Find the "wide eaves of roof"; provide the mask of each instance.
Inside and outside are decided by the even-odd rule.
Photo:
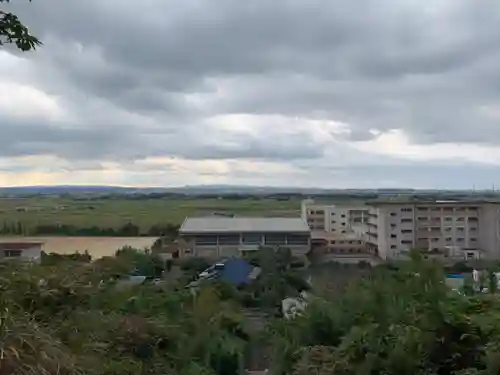
[[[188,234],[189,233],[243,233],[255,232],[266,233],[280,233],[287,232],[304,233],[309,232],[309,228],[305,221],[300,218],[241,218],[201,217],[199,218],[186,218],[180,229],[180,233]]]

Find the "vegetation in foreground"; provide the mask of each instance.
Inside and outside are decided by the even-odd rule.
[[[39,265],[5,263],[0,266],[0,374],[170,374],[193,375],[237,374],[244,365],[244,355],[255,333],[249,327],[242,311],[250,305],[267,313],[268,319],[265,338],[272,351],[272,373],[300,375],[361,374],[428,375],[498,374],[500,370],[500,303],[496,294],[462,295],[451,291],[444,285],[442,269],[435,263],[417,258],[397,269],[377,267],[365,272],[365,276],[342,290],[324,288],[320,298],[312,289],[305,313],[289,321],[276,314],[281,299],[302,289],[304,285],[296,285],[298,274],[291,266],[293,260],[287,251],[263,252],[254,261],[263,267],[262,277],[253,284],[238,288],[218,282],[208,283],[192,294],[184,287],[195,272],[206,265],[195,259],[182,266],[186,272],[178,279],[169,279],[172,266],[161,263],[152,255],[126,249],[114,256],[89,263],[86,257],[58,257]],[[152,282],[126,288],[118,288],[117,280],[132,271],[156,276],[163,275],[165,282],[159,284]],[[249,304],[249,300],[261,302],[254,305]]]

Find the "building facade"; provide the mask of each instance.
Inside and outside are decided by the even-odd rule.
[[[37,262],[37,263],[41,262],[41,254],[43,250],[44,242],[0,242],[0,260],[11,260],[9,259]]]
[[[359,256],[371,254],[372,248],[367,247],[367,240],[365,226],[368,221],[369,208],[365,206],[340,206],[324,204],[309,199],[302,202],[301,213],[302,218],[307,222],[311,230],[312,245],[317,255],[321,255],[327,258],[339,256],[340,257],[352,255]]]
[[[311,199],[307,199],[302,202],[301,209],[301,216],[307,223],[312,231],[323,231],[333,233],[340,235],[353,232],[353,227],[367,222],[369,210],[367,206],[342,206],[322,204]]]
[[[189,257],[193,256],[214,259],[229,257],[242,256],[255,251],[263,247],[285,247],[290,249],[293,255],[301,257],[306,255],[310,249],[310,230],[306,223],[300,218],[241,218],[203,217],[201,218],[187,218],[182,225],[179,232],[178,247],[179,257]]]
[[[446,258],[477,258],[500,259],[500,202],[454,201],[404,202],[388,201],[377,203],[372,203],[366,225],[367,231],[368,245],[383,259],[395,259],[407,254],[411,249],[423,250],[431,254],[439,254]]]

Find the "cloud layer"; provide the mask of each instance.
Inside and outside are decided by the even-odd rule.
[[[268,1],[146,0],[139,2],[120,0],[73,2],[58,0],[37,0],[32,3],[18,1],[10,6],[45,44],[35,52],[22,54],[5,47],[0,53],[0,185],[71,183],[98,183],[165,186],[202,183],[222,183],[338,187],[375,187],[382,186],[467,188],[500,185],[500,76],[497,71],[500,64],[500,3],[486,0],[479,5],[466,0],[420,1],[413,0],[315,1],[284,0]]]

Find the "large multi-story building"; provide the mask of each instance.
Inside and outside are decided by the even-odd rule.
[[[310,251],[310,231],[306,223],[300,218],[253,218],[235,217],[229,218],[219,217],[186,218],[179,231],[178,248],[180,257],[196,256],[214,259],[244,255],[257,250],[262,247],[285,247],[290,249],[294,256],[304,256]]]
[[[341,206],[326,204],[322,204],[311,199],[307,199],[302,202],[301,211],[301,216],[307,223],[311,230],[311,234],[312,244],[317,253],[328,256],[339,256],[354,255],[358,256],[370,253],[366,240],[366,231],[363,226],[367,223],[369,210],[367,206]]]
[[[301,216],[307,223],[312,231],[320,231],[328,232],[340,235],[353,232],[353,227],[366,222],[368,218],[368,207],[364,206],[341,206],[324,204],[318,203],[311,199],[307,199],[302,202],[301,209]]]
[[[369,215],[366,225],[367,241],[369,247],[383,259],[390,259],[397,258],[408,253],[412,249],[418,249],[427,251],[432,254],[440,254],[445,257],[466,259],[481,257],[492,259],[500,259],[500,202],[472,201],[442,201],[416,202],[384,201],[370,204]]]

